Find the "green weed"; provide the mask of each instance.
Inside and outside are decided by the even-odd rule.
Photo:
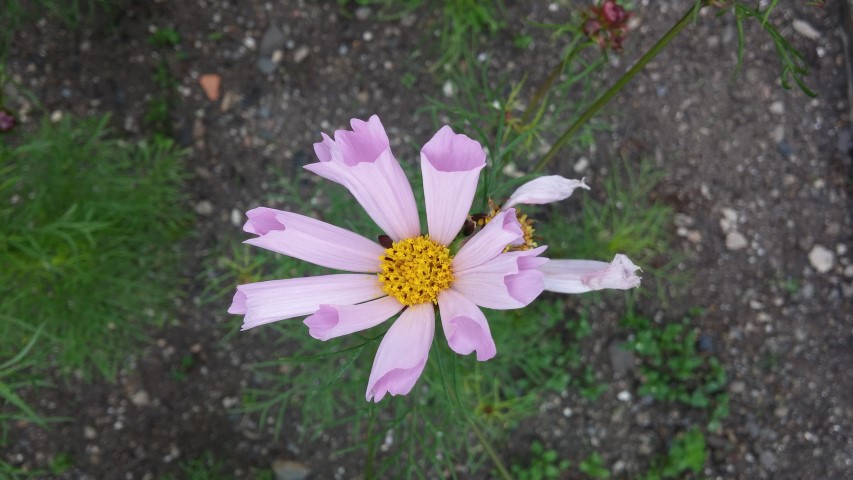
[[[584,460],[579,465],[579,470],[592,478],[601,479],[606,479],[610,478],[610,471],[604,465],[602,457],[597,452],[593,452]]]
[[[559,455],[555,450],[547,449],[538,441],[534,441],[530,447],[530,463],[526,466],[521,466],[517,464],[512,465],[511,470],[514,478],[518,480],[547,480],[560,478],[561,474],[569,468],[570,464],[568,460],[560,459]]]
[[[660,401],[677,402],[700,409],[710,409],[714,403],[728,400],[722,398],[727,380],[726,372],[717,358],[698,352],[696,345],[698,332],[689,326],[689,319],[685,318],[682,322],[670,323],[661,326],[655,325],[649,319],[629,314],[623,321],[623,325],[632,331],[632,336],[625,347],[631,350],[641,359],[640,368],[642,384],[639,389],[640,395],[649,395]]]
[[[187,218],[180,208],[181,197],[178,191],[181,180],[180,153],[167,141],[127,143],[107,138],[106,117],[84,121],[64,120],[57,124],[44,123],[36,133],[19,139],[15,145],[0,144],[0,223],[0,303],[5,316],[0,325],[0,354],[21,349],[40,328],[46,347],[30,353],[39,370],[52,365],[65,374],[78,370],[87,378],[93,370],[112,378],[119,362],[144,335],[145,326],[159,324],[177,289],[174,243],[185,227]]]
[[[707,457],[705,437],[699,428],[694,427],[674,439],[666,455],[656,458],[648,470],[640,478],[644,480],[658,480],[672,478],[685,478],[688,473],[698,474],[704,466]]]

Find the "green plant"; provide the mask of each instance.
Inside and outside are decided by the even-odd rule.
[[[176,253],[172,247],[185,228],[187,218],[180,207],[181,199],[178,189],[181,182],[180,154],[169,141],[143,142],[131,144],[107,138],[106,117],[84,121],[64,120],[57,124],[45,123],[33,135],[20,138],[14,145],[0,144],[0,201],[0,223],[0,304],[5,316],[0,325],[0,354],[21,349],[40,328],[46,347],[29,353],[38,370],[53,365],[66,374],[79,369],[87,378],[93,369],[111,378],[119,362],[144,335],[145,326],[159,324],[177,290]]]
[[[49,463],[49,467],[51,471],[54,475],[61,475],[69,470],[73,467],[74,463],[73,458],[70,454],[66,453],[58,453],[52,457]]]
[[[602,479],[610,478],[610,472],[604,465],[602,457],[597,452],[593,452],[584,460],[579,465],[580,471],[593,478]]]
[[[166,475],[163,480],[228,480],[234,477],[225,472],[226,468],[224,461],[220,460],[210,451],[205,451],[202,455],[190,460],[186,461],[180,463],[181,476]],[[253,469],[251,473],[253,478],[260,480],[273,480],[273,475],[272,471],[266,469],[262,470],[255,470]]]
[[[641,359],[640,370],[642,376],[639,394],[649,395],[660,401],[675,401],[694,407],[704,409],[708,408],[723,395],[727,377],[725,370],[715,357],[698,352],[696,346],[698,331],[689,327],[689,317],[677,323],[668,323],[662,326],[653,325],[651,320],[631,314],[624,319],[623,325],[632,330],[632,335],[625,347],[631,350]]]
[[[11,358],[0,363],[0,409],[0,447],[8,441],[8,422],[16,420],[25,420],[43,427],[46,426],[46,421],[33,410],[16,392],[21,388],[38,383],[35,379],[28,377],[27,372],[34,363],[28,358],[29,352],[33,349],[43,329],[39,327],[33,334],[26,345]]]
[[[168,27],[164,28],[157,28],[150,34],[148,39],[149,43],[156,47],[162,47],[177,46],[180,42],[181,38],[179,33],[175,29]]]
[[[179,83],[172,72],[168,58],[169,55],[181,57],[181,53],[164,52],[161,56],[153,77],[158,90],[149,101],[144,117],[145,123],[153,130],[155,137],[170,137],[172,133],[171,114],[175,101],[175,89]],[[181,40],[179,33],[171,28],[158,28],[148,36],[148,40],[151,45],[161,50],[178,46]]]
[[[570,461],[563,459],[561,460],[558,453],[554,450],[545,448],[540,442],[534,441],[530,447],[530,457],[529,465],[523,466],[516,464],[512,465],[511,470],[513,477],[518,480],[542,480],[555,479],[559,478],[562,473],[570,467]]]
[[[695,427],[676,437],[672,443],[666,455],[656,458],[647,472],[640,477],[643,480],[658,480],[672,478],[685,478],[689,471],[697,475],[704,466],[707,457],[705,437],[699,428]]]

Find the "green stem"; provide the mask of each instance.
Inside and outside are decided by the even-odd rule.
[[[376,413],[372,405],[369,408],[369,415],[367,431],[367,439],[368,445],[365,472],[365,479],[368,480],[375,478],[375,474],[373,470],[374,459],[376,454],[376,442],[373,436],[373,431]]]
[[[512,480],[512,477],[505,467],[491,444],[486,438],[484,434],[475,423],[474,419],[470,417],[467,411],[463,409],[463,411],[472,429],[489,456],[492,460],[495,467],[497,468],[500,475],[504,480]]]
[[[534,94],[530,102],[521,116],[521,124],[526,125],[534,111],[542,101],[544,97],[550,90],[553,83],[563,71],[568,64],[572,61],[578,52],[582,49],[572,45],[569,52],[563,60],[552,68],[545,80],[539,87]]]
[[[564,132],[540,161],[534,167],[533,172],[539,172],[547,165],[560,149],[575,133],[632,80],[634,76],[638,73],[687,26],[698,12],[707,5],[707,0],[696,4],[649,50],[609,89],[581,114],[579,118]]]

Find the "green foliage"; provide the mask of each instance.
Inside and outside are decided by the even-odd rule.
[[[630,165],[615,163],[602,182],[602,201],[597,200],[585,191],[575,192],[582,204],[580,219],[567,219],[565,215],[554,215],[545,221],[536,224],[537,232],[549,246],[549,254],[555,258],[581,258],[609,260],[617,253],[625,254],[645,270],[656,257],[670,251],[668,230],[672,222],[672,208],[651,197],[663,174],[648,163],[641,163],[635,171]]]
[[[210,452],[206,452],[199,457],[188,461],[182,462],[180,466],[182,473],[178,478],[185,480],[228,480],[234,477],[222,472],[225,468],[224,462],[220,461]],[[176,477],[168,476],[163,480],[172,480]]]
[[[480,36],[486,34],[494,34],[504,28],[506,22],[499,16],[503,6],[501,1],[477,0],[444,0],[440,2],[442,10],[441,31],[438,49],[441,54],[432,69],[447,65],[452,71],[457,62],[474,52],[479,44]]]
[[[74,465],[73,457],[67,453],[58,453],[51,458],[49,465],[51,472],[55,475],[61,475],[71,469]]]
[[[570,465],[569,460],[561,459],[559,455],[555,450],[547,449],[538,441],[534,441],[530,447],[530,460],[529,465],[523,466],[516,464],[512,464],[511,471],[514,479],[519,480],[541,480],[558,479],[562,473],[568,469]]]
[[[631,350],[641,359],[640,368],[642,383],[639,389],[640,394],[649,395],[660,401],[677,402],[701,409],[710,408],[715,401],[720,401],[727,381],[726,372],[717,358],[698,352],[696,345],[698,332],[690,327],[688,317],[679,323],[668,323],[661,326],[653,325],[652,320],[631,314],[624,319],[623,325],[633,331],[632,337],[625,346]]]
[[[180,34],[172,28],[167,27],[165,28],[156,28],[149,36],[148,42],[156,47],[163,47],[176,46],[181,42]]]
[[[678,436],[672,443],[666,455],[655,459],[647,472],[640,477],[643,480],[657,480],[673,478],[685,478],[689,471],[695,474],[700,473],[705,463],[707,455],[705,437],[701,430],[695,426],[686,432]]]
[[[0,447],[8,442],[8,425],[10,421],[25,420],[43,427],[46,426],[46,420],[39,416],[17,393],[21,388],[37,384],[36,380],[30,376],[29,371],[34,362],[27,356],[36,344],[41,333],[41,328],[38,328],[24,347],[11,358],[0,363]],[[0,472],[4,472],[1,467]]]
[[[111,378],[118,363],[143,336],[144,327],[160,323],[177,287],[176,253],[172,248],[188,219],[181,210],[179,188],[181,180],[180,154],[169,141],[129,144],[107,138],[106,118],[75,122],[67,119],[57,124],[44,123],[38,131],[13,145],[0,145],[0,225],[0,305],[5,319],[0,324],[0,356],[22,349],[41,328],[44,347],[30,353],[40,369],[53,365],[66,374],[78,368],[87,377],[94,369]]]
[[[97,10],[109,11],[115,8],[113,0],[4,0],[3,6],[0,10],[0,28],[16,29],[22,23],[45,17],[58,20],[70,28],[80,28],[87,21],[91,19]]]
[[[774,44],[779,61],[781,65],[780,80],[781,85],[786,89],[792,88],[792,80],[802,92],[811,97],[815,97],[816,93],[805,84],[804,77],[808,75],[809,70],[803,57],[769,20],[770,15],[777,5],[779,0],[774,0],[762,11],[760,6],[752,7],[743,2],[737,1],[732,2],[730,7],[736,21],[738,36],[738,68],[742,63],[745,46],[745,35],[744,22],[753,19],[759,22],[761,26],[770,37]]]
[[[597,452],[593,452],[584,460],[579,465],[579,469],[591,478],[602,479],[610,478],[610,472],[604,465],[602,457]]]
[[[175,98],[175,88],[180,84],[170,69],[168,55],[181,57],[180,53],[163,51],[153,77],[158,90],[149,101],[144,117],[145,122],[158,138],[169,138],[172,133],[171,112],[174,108]],[[180,35],[175,29],[168,28],[159,28],[150,34],[148,40],[151,45],[162,50],[179,45],[181,40]]]

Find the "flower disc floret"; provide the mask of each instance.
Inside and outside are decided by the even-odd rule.
[[[433,241],[427,235],[395,241],[391,247],[386,249],[380,260],[381,271],[378,275],[383,291],[395,298],[402,304],[408,306],[430,302],[436,305],[439,293],[449,288],[454,279],[451,263],[452,257],[447,247]]]

